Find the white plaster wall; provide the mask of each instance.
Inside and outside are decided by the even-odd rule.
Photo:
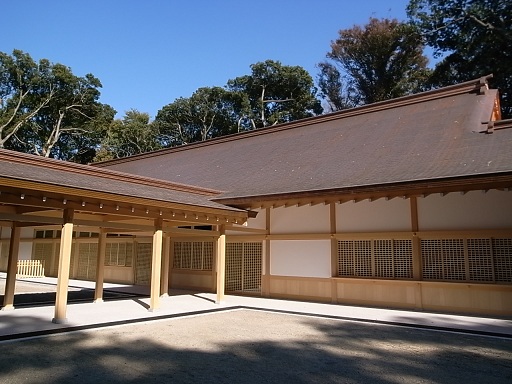
[[[341,204],[336,204],[336,224],[338,233],[345,232],[368,232],[391,231],[411,231],[410,201],[408,199],[396,198],[387,201],[383,199],[376,200],[372,202],[366,200],[358,202],[349,202]]]
[[[286,208],[282,207],[271,210],[270,214],[271,228],[271,234],[289,234],[312,233],[329,233],[330,231],[329,205],[319,204],[320,205],[296,207],[296,206]]]
[[[32,228],[21,228],[20,234],[20,238],[23,239],[33,239],[34,237],[34,229]]]
[[[4,239],[10,239],[11,233],[11,228],[9,227],[2,227],[1,230],[1,238]]]
[[[238,231],[236,230],[238,227],[244,229],[255,229],[266,230],[266,210],[256,209],[258,210],[253,210],[258,213],[256,218],[249,218],[246,225],[233,225],[233,230],[227,230],[225,234],[239,234],[244,230]]]
[[[502,191],[492,190],[486,193],[479,191],[468,192],[464,195],[457,193],[451,193],[445,196],[437,195],[430,195],[424,198],[418,198],[418,214],[419,230],[457,230],[480,229],[508,229],[512,228],[512,191]]]
[[[330,258],[331,245],[329,240],[273,240],[270,245],[270,271],[271,275],[307,277],[331,277],[331,256]]]
[[[18,259],[21,260],[30,260],[32,255],[32,242],[30,241],[21,241],[19,247]]]

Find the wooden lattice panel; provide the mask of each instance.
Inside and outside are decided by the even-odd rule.
[[[505,283],[512,283],[512,238],[497,238],[492,240],[492,246],[494,258],[495,274],[495,278],[496,282]]]
[[[226,243],[226,259],[225,282],[225,290],[233,292],[234,291],[242,291],[242,259],[243,243]]]
[[[442,239],[442,245],[444,274],[443,279],[446,280],[459,280],[464,281],[466,278],[465,266],[464,245],[464,239]]]
[[[95,278],[97,263],[97,255],[98,247],[97,243],[79,243],[78,246],[78,260],[77,279],[92,280]]]
[[[151,279],[151,270],[152,248],[152,243],[138,243],[137,246],[136,269],[136,280],[137,284],[148,285]]]
[[[191,269],[200,270],[204,269],[203,268],[202,264],[203,262],[203,243],[201,242],[193,242],[192,245],[191,265]]]
[[[428,280],[443,280],[443,262],[441,240],[439,239],[422,239],[421,242],[422,270],[423,279]]]
[[[213,242],[208,241],[185,242],[180,241],[172,243],[174,252],[173,259],[173,269],[179,269],[208,270],[212,271],[213,259]]]
[[[44,261],[45,268],[44,275],[46,276],[50,276],[50,269],[52,264],[54,248],[53,243],[34,243],[33,247],[33,251],[32,260],[40,260]],[[7,251],[8,253],[8,248]]]
[[[412,244],[412,240],[404,239],[400,239],[396,240],[393,240],[393,246],[394,266],[395,278],[405,279],[409,279],[413,278],[413,267]]]
[[[393,240],[383,240],[379,239],[374,241],[374,249],[375,271],[375,277],[386,278],[394,278],[394,268],[393,245]]]
[[[210,241],[211,242],[203,242],[203,270],[206,270],[211,271],[213,266],[213,255],[214,243]]]
[[[469,280],[477,282],[490,282],[494,281],[494,272],[491,239],[468,239],[467,243],[469,270]]]
[[[354,248],[355,270],[356,276],[365,277],[373,277],[372,266],[372,240],[355,240],[354,243]]]
[[[182,242],[174,242],[173,251],[173,269],[180,269],[181,267],[182,251],[182,245],[181,247]]]
[[[347,240],[338,241],[338,276],[355,276],[355,270],[353,252],[354,246],[353,241]]]
[[[260,242],[243,243],[243,285],[242,290],[246,292],[261,292],[262,259],[262,243]]]

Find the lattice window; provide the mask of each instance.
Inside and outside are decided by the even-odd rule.
[[[512,239],[508,238],[498,238],[492,240],[492,246],[494,258],[495,274],[495,282],[503,282],[512,283]]]
[[[442,254],[441,239],[421,239],[421,249],[423,272],[423,279],[428,280],[443,280],[443,259]]]
[[[460,280],[464,281],[466,279],[465,274],[464,239],[443,239],[442,243],[444,275],[444,280]]]
[[[353,277],[399,278],[407,279],[412,278],[412,240],[375,239],[373,240],[342,240],[338,241],[338,276]]]
[[[421,250],[423,265],[423,280],[432,280],[461,281],[512,283],[512,239],[467,238],[469,239],[451,239],[421,240]]]
[[[394,278],[394,267],[393,248],[393,244],[392,240],[375,240],[375,277],[390,278]]]
[[[174,249],[173,256],[173,268],[176,269],[180,269],[181,267],[182,251],[181,242],[174,242],[174,244],[173,251]]]
[[[54,246],[53,243],[34,243],[33,248],[32,260],[43,260],[45,268],[44,273],[45,276],[50,276],[50,271],[53,259]]]
[[[97,257],[98,243],[80,243],[78,246],[78,263],[77,278],[82,279],[90,280],[95,278],[97,262]]]
[[[243,244],[243,291],[247,292],[251,291],[256,292],[261,292],[262,259],[262,243],[256,242]]]
[[[491,239],[468,239],[467,242],[468,255],[469,271],[469,280],[478,282],[480,281],[485,282],[494,281],[492,249]]]
[[[226,243],[226,260],[225,283],[225,291],[242,291],[242,271],[243,243]]]
[[[203,269],[211,271],[213,267],[213,255],[214,243],[212,242],[203,242]]]
[[[136,280],[137,284],[142,284],[146,285],[150,283],[151,277],[152,251],[152,243],[138,243],[137,246],[136,271]]]
[[[191,269],[200,270],[204,269],[203,268],[202,263],[203,247],[203,243],[201,242],[194,242],[193,241],[192,246],[191,268]]]
[[[355,276],[355,269],[353,253],[354,251],[354,246],[353,241],[342,240],[338,242],[338,276]]]
[[[212,270],[213,264],[213,241],[202,241],[188,242],[178,241],[174,243],[173,269],[177,269]]]
[[[402,279],[409,279],[413,278],[412,245],[412,241],[405,239],[399,239],[397,240],[393,240],[394,273],[395,271],[394,277]]]
[[[129,267],[133,265],[133,250],[134,248],[133,243],[129,242],[119,243],[121,242],[107,242],[106,245],[105,257],[105,261],[104,265],[109,266],[125,266]]]

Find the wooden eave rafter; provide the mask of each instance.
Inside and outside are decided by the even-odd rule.
[[[160,218],[175,225],[198,225],[243,224],[247,219],[248,213],[232,208],[220,209],[209,207],[197,206],[119,195],[83,190],[28,181],[0,178],[0,203],[2,215],[1,220],[51,224],[60,222],[62,215],[54,213],[68,208],[72,209],[78,214],[87,214],[97,216],[95,220],[88,219],[83,225],[91,225],[106,228],[137,228],[126,221],[141,220],[151,223]],[[32,216],[47,219],[30,220]]]
[[[374,186],[366,186],[324,191],[311,191],[274,195],[227,198],[215,199],[216,202],[244,209],[262,209],[271,208],[325,204],[335,203],[358,202],[366,200],[373,201],[383,198],[389,200],[396,198],[425,197],[432,194],[438,194],[445,195],[449,193],[459,192],[464,194],[470,191],[488,191],[492,189],[501,190],[512,190],[512,172],[500,175],[450,179],[444,180],[433,180]]]

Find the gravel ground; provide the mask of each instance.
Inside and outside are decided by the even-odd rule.
[[[193,317],[159,321],[65,334],[42,338],[1,343],[0,366],[0,382],[5,383],[244,383],[501,383],[512,383],[512,340],[327,319],[271,313],[260,311],[238,310]]]

